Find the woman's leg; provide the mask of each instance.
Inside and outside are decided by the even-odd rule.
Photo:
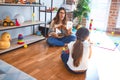
[[[73,35],[69,35],[71,36],[68,36],[61,38],[61,41],[65,43],[68,43],[72,41],[75,41],[76,37]]]
[[[49,45],[54,46],[64,46],[66,44],[57,38],[52,37],[48,37],[47,42]]]

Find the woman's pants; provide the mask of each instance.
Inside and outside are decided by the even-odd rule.
[[[61,38],[48,37],[47,42],[50,46],[64,46],[66,42],[67,43],[68,43],[75,40],[76,39],[75,36],[71,35],[69,36],[68,36]]]

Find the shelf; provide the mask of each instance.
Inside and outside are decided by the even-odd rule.
[[[0,6],[23,6],[27,7],[25,6],[31,7],[35,7],[33,6],[37,7],[41,7],[39,6],[44,7],[45,7],[45,6],[38,4],[24,4],[16,3],[18,4],[12,3],[0,3]]]
[[[46,28],[49,28],[50,24],[48,24],[47,23]],[[41,25],[39,26],[41,27],[45,27],[45,25],[43,24]]]
[[[47,11],[43,10],[40,10],[40,12],[44,12],[51,13],[57,13],[57,11],[53,11],[45,10]]]
[[[19,28],[28,27],[34,25],[45,24],[45,22],[39,21],[33,21],[35,22],[29,21],[25,21],[24,23],[19,26],[9,26],[3,27],[5,26],[0,26],[0,31],[6,30]]]
[[[45,20],[44,21],[34,21],[28,20],[30,21],[26,21],[23,23],[19,25],[21,26],[5,26],[7,27],[3,26],[0,26],[0,31],[10,30],[15,29],[27,27],[33,27],[33,33],[30,34],[32,35],[27,36],[25,36],[23,40],[24,40],[25,44],[19,45],[18,43],[17,45],[18,38],[14,39],[12,39],[10,48],[4,50],[0,50],[0,54],[3,53],[16,49],[22,47],[26,44],[29,44],[34,43],[38,41],[43,40],[46,38],[42,36],[33,35],[31,34],[34,34],[35,27],[34,29],[35,25],[39,25],[44,24],[46,27],[46,14],[45,16]],[[40,4],[39,5],[40,1],[39,0],[39,3],[34,4],[23,4],[17,3],[19,4],[11,3],[0,3],[0,6],[6,6],[13,7],[11,6],[17,7],[15,6],[20,7],[32,7],[32,13],[35,13],[36,9],[35,11],[35,7],[38,7],[40,10],[41,7],[45,7],[44,8],[46,12],[46,6],[44,6]],[[40,20],[40,11],[38,11],[39,13],[38,12],[39,16],[38,15],[39,19]]]
[[[29,36],[24,37],[24,40],[25,44],[30,44],[38,41],[43,40],[46,38],[42,36],[33,35],[29,35]],[[10,48],[4,50],[0,50],[0,54],[3,53],[16,49],[24,46],[24,44],[21,45],[17,44],[18,39],[16,39],[18,38],[14,39],[11,41],[11,45]]]

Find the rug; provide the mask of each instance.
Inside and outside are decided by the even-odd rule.
[[[117,48],[120,52],[120,37],[113,36],[109,36],[109,37],[117,47]]]
[[[22,71],[7,63],[2,60],[0,60],[0,80],[38,80],[36,79]]]

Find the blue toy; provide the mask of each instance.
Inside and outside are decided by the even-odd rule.
[[[41,31],[37,31],[36,34],[37,36],[41,36]]]

